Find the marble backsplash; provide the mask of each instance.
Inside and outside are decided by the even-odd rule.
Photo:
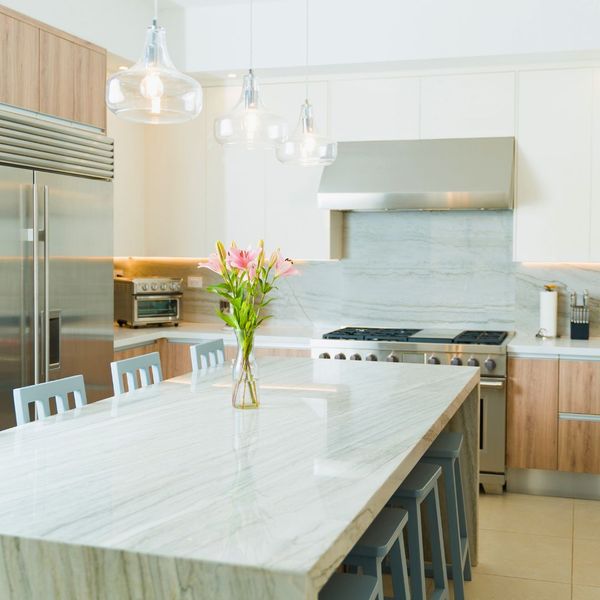
[[[559,289],[559,335],[568,335],[568,292],[588,289],[591,297],[591,335],[600,335],[600,265],[563,265],[521,264],[512,262],[512,213],[508,211],[470,212],[424,212],[346,213],[344,225],[344,260],[307,262],[298,265],[302,275],[281,281],[277,300],[270,305],[274,322],[313,326],[324,329],[353,325],[424,327],[457,327],[517,330],[524,333],[535,333],[538,328],[538,293],[545,283],[556,283]],[[183,319],[189,321],[205,321],[214,318],[218,297],[203,290],[187,288],[187,276],[203,275],[205,286],[216,281],[216,276],[206,269],[198,270],[196,260],[136,260],[116,260],[115,268],[122,270],[125,276],[160,275],[184,278]]]

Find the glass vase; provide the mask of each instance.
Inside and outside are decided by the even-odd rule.
[[[233,381],[232,404],[234,408],[243,409],[255,409],[259,407],[258,369],[254,354],[254,332],[249,334],[236,329],[236,336],[238,344],[238,349],[232,372]]]

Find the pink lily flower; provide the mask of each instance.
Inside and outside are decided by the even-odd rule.
[[[212,271],[218,274],[222,274],[222,266],[220,258],[216,253],[211,253],[208,258],[208,260],[204,263],[199,263],[199,268],[207,268]]]
[[[275,273],[277,277],[285,277],[297,275],[299,274],[299,271],[293,266],[293,262],[289,259],[284,259],[280,256],[278,256],[275,265]]]
[[[257,273],[258,265],[256,261],[253,261],[248,264],[247,271],[247,275],[249,280],[251,281],[255,279]]]
[[[226,261],[229,268],[236,268],[242,270],[248,270],[248,266],[257,259],[260,253],[260,249],[254,250],[250,248],[246,250],[242,250],[238,248],[232,247],[227,251],[227,257]]]

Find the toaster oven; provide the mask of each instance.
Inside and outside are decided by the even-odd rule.
[[[123,278],[119,277],[114,279],[114,318],[119,326],[137,327],[144,326],[170,324],[177,326],[180,320],[182,291],[182,279],[172,278]]]

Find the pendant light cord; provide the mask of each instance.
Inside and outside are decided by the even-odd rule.
[[[156,27],[157,27],[158,14],[158,0],[154,0],[154,11],[153,26]]]
[[[254,17],[253,4],[253,0],[250,0],[250,70],[252,73],[254,64],[253,61],[253,27]]]
[[[309,0],[306,0],[305,21],[305,90],[306,102],[308,102],[308,82],[309,60]]]

